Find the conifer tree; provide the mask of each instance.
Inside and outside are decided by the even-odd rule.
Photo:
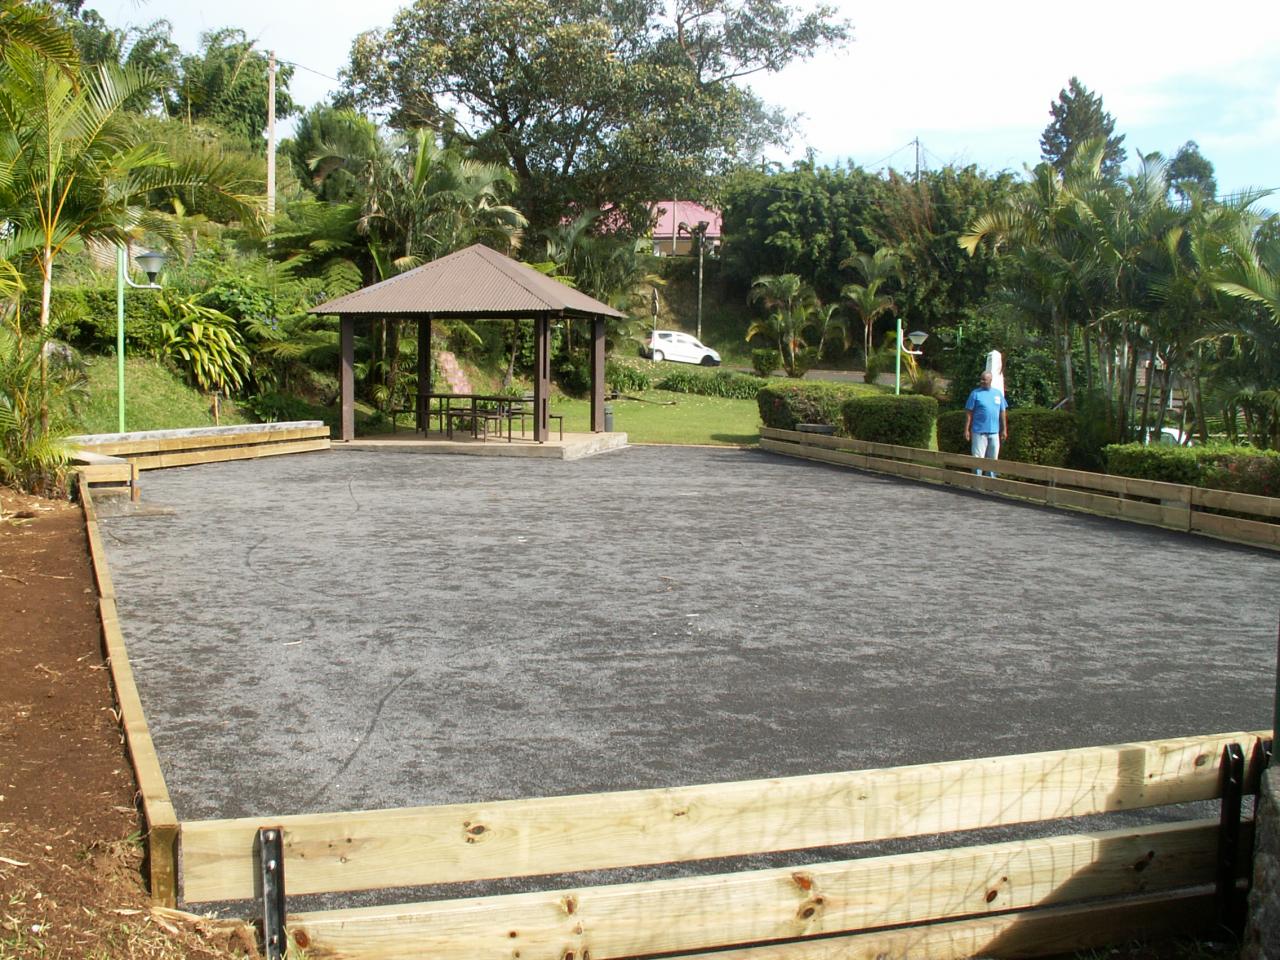
[[[1073,152],[1078,145],[1090,140],[1106,138],[1106,147],[1102,164],[1103,175],[1110,180],[1117,179],[1127,154],[1122,145],[1124,135],[1114,136],[1115,119],[1104,110],[1101,96],[1094,94],[1073,75],[1067,88],[1061,90],[1057,100],[1049,106],[1052,120],[1043,133],[1040,141],[1043,160],[1050,163],[1061,173],[1069,166]]]

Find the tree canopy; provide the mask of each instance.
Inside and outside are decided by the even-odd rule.
[[[1101,173],[1108,179],[1116,179],[1127,156],[1123,145],[1124,135],[1114,135],[1115,119],[1104,109],[1101,96],[1093,93],[1073,76],[1050,107],[1051,121],[1044,131],[1040,141],[1042,159],[1051,164],[1061,173],[1066,171],[1076,150],[1081,144],[1100,138],[1105,138],[1105,150]]]
[[[787,120],[737,82],[750,74],[774,70],[848,38],[850,28],[825,4],[805,13],[776,0],[678,0],[672,8],[657,0],[420,0],[400,11],[389,29],[362,34],[355,42],[345,77],[351,88],[344,102],[386,113],[393,125],[445,127],[452,116],[483,158],[510,166],[519,181],[516,202],[538,230],[555,225],[567,210],[611,206],[633,225],[645,224],[648,202],[676,192],[684,196],[705,196],[709,177],[767,144],[785,140]]]

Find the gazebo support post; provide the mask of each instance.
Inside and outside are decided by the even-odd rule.
[[[605,357],[605,319],[597,315],[592,322],[591,379],[592,377],[591,400],[591,431],[597,433],[604,431]]]
[[[417,370],[416,427],[426,435],[429,431],[429,421],[427,401],[427,395],[434,391],[431,375],[432,320],[428,315],[418,318],[417,357]]]
[[[550,319],[548,314],[543,314],[534,318],[535,359],[533,436],[535,441],[541,443],[548,439],[549,428],[550,362]]]
[[[341,441],[350,441],[354,439],[354,334],[355,318],[349,315],[341,315],[340,320],[340,369]]]

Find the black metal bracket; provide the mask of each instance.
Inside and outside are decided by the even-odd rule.
[[[1244,900],[1237,888],[1236,881],[1240,866],[1240,832],[1245,770],[1245,760],[1243,750],[1237,742],[1224,746],[1221,767],[1221,803],[1216,885],[1217,916],[1221,926],[1238,934],[1243,932]]]
[[[269,960],[283,960],[287,945],[285,922],[285,898],[282,830],[278,827],[268,827],[257,830],[257,847],[262,908],[262,932],[265,957]]]

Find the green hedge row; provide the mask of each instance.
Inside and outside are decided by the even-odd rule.
[[[842,417],[846,433],[856,439],[871,442],[925,448],[929,447],[938,409],[937,400],[931,397],[915,395],[874,395],[854,397],[842,406]]]
[[[1280,496],[1280,452],[1259,450],[1253,447],[1218,445],[1199,447],[1185,447],[1131,443],[1109,445],[1103,449],[1108,473],[1138,478],[1199,486],[1214,489],[1273,497]]]
[[[52,317],[62,325],[60,335],[77,347],[104,350],[115,346],[117,330],[117,294],[114,288],[55,288],[51,293],[50,309]],[[163,340],[159,324],[168,318],[160,307],[159,296],[153,291],[142,293],[125,293],[125,331],[127,344],[152,348]],[[38,302],[34,309],[38,312]]]
[[[665,373],[654,385],[657,389],[690,394],[735,399],[755,399],[767,381],[762,378],[726,370],[708,371],[694,367],[673,369]]]
[[[625,363],[620,363],[610,359],[606,361],[606,384],[611,391],[622,393],[638,393],[650,389],[652,385],[652,378],[648,372]]]
[[[767,427],[793,431],[800,422],[830,425],[843,430],[842,407],[848,400],[867,393],[866,386],[818,381],[767,382],[757,393],[757,402],[762,422]]]
[[[1079,439],[1079,423],[1076,415],[1068,411],[1032,407],[1012,409],[1008,410],[1009,438],[1001,444],[1000,458],[1009,460],[1053,466],[1065,467],[1071,463]],[[949,410],[940,415],[937,421],[937,439],[938,449],[945,452],[969,454],[970,446],[963,436],[966,414],[965,410]]]

